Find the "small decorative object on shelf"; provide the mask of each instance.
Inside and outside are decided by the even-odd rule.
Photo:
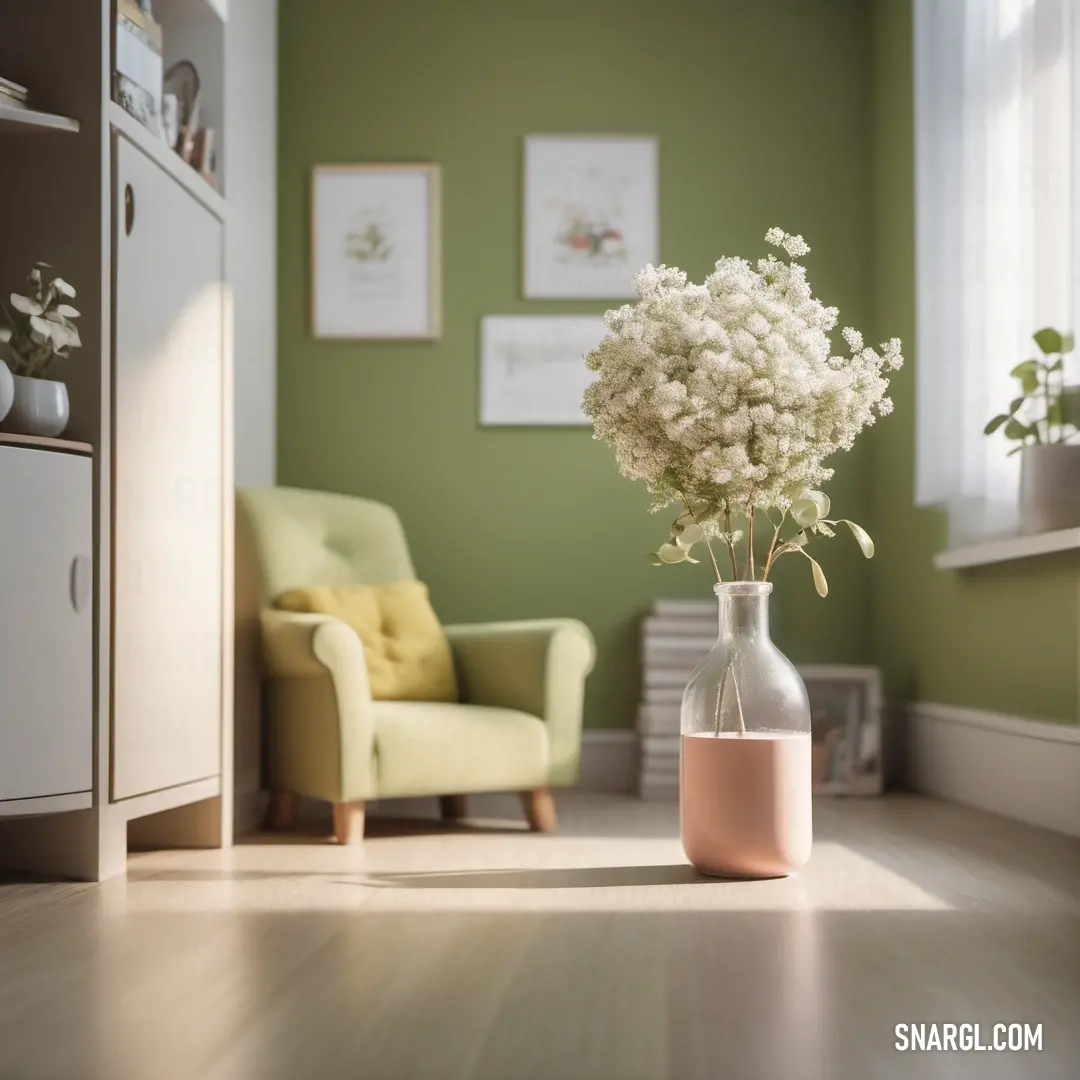
[[[814,298],[799,258],[810,251],[803,239],[773,228],[765,236],[791,260],[722,258],[703,285],[695,285],[677,268],[647,266],[635,279],[638,302],[607,313],[608,336],[585,360],[598,377],[585,393],[584,410],[593,420],[595,437],[613,445],[622,475],[646,482],[657,510],[679,506],[667,540],[651,558],[655,565],[695,562],[694,548],[703,543],[716,578],[720,636],[694,672],[682,696],[680,790],[682,844],[691,862],[706,874],[739,877],[785,876],[810,857],[812,772],[811,717],[807,691],[796,669],[770,641],[768,624],[769,577],[778,559],[794,553],[808,560],[817,593],[828,595],[825,573],[807,549],[846,527],[868,559],[875,552],[871,539],[857,523],[831,517],[830,499],[817,487],[833,475],[823,459],[852,445],[860,430],[892,410],[885,371],[902,366],[901,343],[895,338],[875,350],[851,327],[842,332],[851,356],[833,355],[829,336],[839,313]]]
[[[75,288],[58,276],[44,283],[42,271],[50,269],[49,264],[38,262],[28,277],[29,295],[11,293],[9,306],[4,307],[9,326],[0,328],[0,346],[8,352],[5,360],[11,366],[14,376],[13,404],[5,422],[7,430],[22,434],[55,437],[63,433],[69,418],[69,403],[66,384],[42,378],[56,358],[68,359],[71,349],[81,345],[78,329],[73,321],[80,313],[67,302],[76,296]]]
[[[983,431],[991,436],[1001,429],[1005,438],[1018,443],[1008,454],[1021,453],[1020,492],[1020,522],[1023,533],[1034,534],[1080,526],[1080,444],[1075,441],[1080,433],[1080,386],[1065,386],[1065,356],[1074,349],[1074,336],[1046,327],[1032,335],[1042,357],[1028,359],[1017,365],[1010,374],[1020,382],[1020,394],[1010,402],[1008,411],[991,418]]]
[[[11,108],[28,109],[28,92],[26,87],[0,76],[0,104]]]
[[[14,400],[14,378],[5,360],[0,359],[0,423],[4,420],[11,408]],[[0,330],[0,343],[5,342],[10,332],[4,328]]]
[[[132,0],[117,0],[115,96],[121,106],[155,134],[162,134],[161,118],[163,72],[163,39],[162,28],[153,18],[148,9]]]

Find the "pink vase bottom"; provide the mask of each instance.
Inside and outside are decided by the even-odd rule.
[[[809,733],[756,732],[745,733],[699,733],[682,736],[680,770],[680,809],[682,845],[689,860],[700,872],[711,876],[749,878],[788,876],[807,862],[812,840],[811,763],[811,739]]]

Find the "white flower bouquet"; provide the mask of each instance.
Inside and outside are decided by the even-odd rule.
[[[810,251],[803,238],[772,228],[765,234],[768,243],[784,250],[790,262],[770,254],[753,265],[741,258],[722,258],[702,285],[693,284],[678,268],[648,266],[634,278],[639,301],[606,313],[607,337],[585,360],[598,377],[586,390],[583,408],[593,421],[594,437],[612,444],[621,474],[646,483],[657,511],[674,504],[682,506],[665,544],[651,557],[655,565],[698,561],[691,556],[695,544],[705,541],[718,581],[724,580],[710,540],[715,538],[728,549],[731,579],[767,579],[777,557],[797,551],[810,560],[818,594],[827,595],[826,575],[805,549],[812,538],[834,536],[833,525],[847,525],[867,558],[873,555],[872,539],[853,521],[830,518],[830,499],[818,488],[834,474],[822,462],[836,451],[850,449],[861,430],[892,410],[885,371],[902,367],[900,339],[870,349],[856,329],[841,332],[851,355],[833,355],[829,336],[839,312],[815,299],[799,259]],[[754,523],[757,512],[766,514],[774,532],[765,560],[755,560]],[[733,518],[746,521],[745,531],[733,528]],[[745,555],[740,559],[737,546],[745,539]],[[781,536],[789,518],[794,530]]]

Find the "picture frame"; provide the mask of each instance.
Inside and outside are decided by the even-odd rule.
[[[806,685],[811,707],[811,728],[813,789],[815,794],[856,795],[877,795],[883,792],[883,695],[881,670],[875,667],[850,665],[799,665],[798,670]]]
[[[650,135],[541,135],[528,135],[524,141],[523,244],[523,295],[531,299],[633,299],[633,276],[647,264],[659,262],[659,139]]]
[[[480,396],[479,413],[481,426],[587,426],[592,422],[581,409],[585,389],[596,376],[585,367],[584,355],[599,345],[607,332],[602,315],[511,315],[507,316],[483,316],[480,329]]]
[[[441,333],[440,234],[440,167],[436,164],[348,164],[316,166],[313,170],[311,196],[311,325],[314,338],[325,340],[436,341]]]

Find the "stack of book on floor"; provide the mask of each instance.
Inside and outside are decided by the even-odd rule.
[[[678,794],[680,732],[680,709],[683,692],[693,670],[715,643],[717,635],[717,609],[715,601],[663,600],[656,602],[642,624],[642,657],[643,691],[638,713],[638,727],[641,749],[640,796],[645,799],[674,799]]]

